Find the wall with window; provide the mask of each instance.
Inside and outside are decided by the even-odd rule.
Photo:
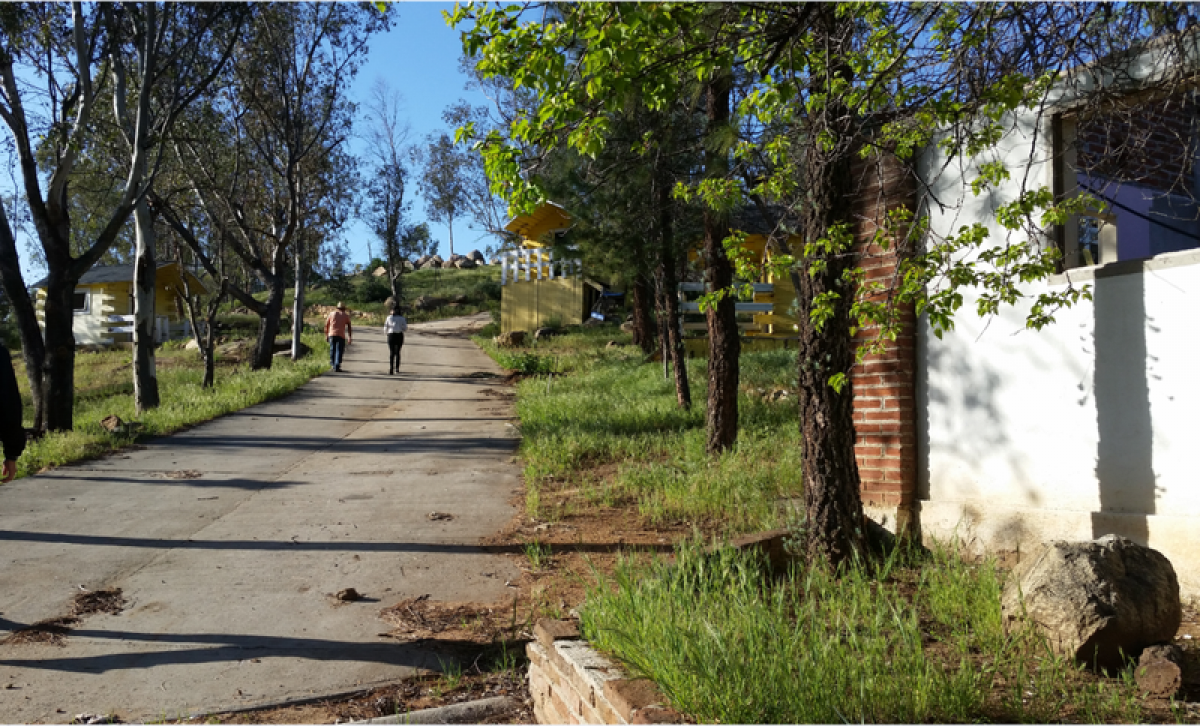
[[[1133,194],[1145,216],[1119,209],[1103,222],[1115,226],[1117,260],[1097,265],[1076,264],[1054,278],[1026,289],[1027,301],[1043,290],[1090,284],[1093,298],[1057,315],[1057,323],[1038,332],[1024,328],[1028,304],[983,321],[972,314],[974,300],[968,295],[955,329],[938,340],[919,322],[917,392],[918,518],[925,536],[957,537],[979,550],[1019,551],[1045,539],[1090,539],[1114,532],[1161,550],[1175,565],[1185,594],[1200,597],[1200,425],[1200,249],[1159,252],[1165,244],[1151,224],[1157,198],[1142,199],[1146,187],[1124,181],[1114,198]],[[925,200],[932,231],[946,233],[972,221],[990,221],[997,205],[1015,197],[1021,185],[1052,185],[1055,167],[1077,175],[1070,165],[1054,163],[1056,144],[1047,115],[1030,114],[1017,120],[996,155],[1009,163],[1013,178],[1006,186],[976,197],[962,185],[970,170],[930,155],[923,167],[931,186]],[[1055,244],[1055,230],[1046,230],[1042,244]],[[1178,148],[1181,155],[1195,154],[1191,142]],[[1177,163],[1191,173],[1193,155]],[[1114,234],[1100,227],[1098,235]]]

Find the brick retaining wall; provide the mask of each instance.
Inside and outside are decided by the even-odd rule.
[[[535,627],[536,640],[527,645],[530,690],[537,722],[559,724],[669,724],[686,722],[677,712],[664,706],[664,698],[653,683],[644,679],[629,679],[621,668],[591,648],[580,636],[575,621],[543,619]]]

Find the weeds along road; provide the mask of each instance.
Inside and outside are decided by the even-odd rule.
[[[400,376],[387,376],[387,348],[380,328],[356,330],[341,373],[327,373],[288,396],[103,459],[22,479],[0,488],[0,638],[0,723],[68,722],[78,713],[114,714],[129,722],[160,719],[343,692],[439,667],[439,653],[386,638],[380,610],[406,598],[428,594],[434,600],[506,601],[519,571],[502,555],[482,553],[474,543],[504,526],[514,513],[509,501],[520,486],[510,399],[499,396],[498,369],[461,331],[486,321],[486,315],[414,326],[407,335]],[[119,588],[123,602],[118,608],[76,596]],[[342,603],[333,594],[353,587],[364,599]],[[36,623],[46,623],[41,630],[18,632]]]

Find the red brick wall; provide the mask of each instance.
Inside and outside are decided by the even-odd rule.
[[[912,306],[908,304],[897,311],[903,326],[895,342],[888,342],[882,353],[868,355],[851,373],[854,395],[854,414],[857,437],[856,454],[861,480],[861,493],[865,506],[900,510],[899,526],[908,526],[907,515],[915,498],[916,480],[915,335],[915,317]],[[856,230],[860,260],[868,281],[880,281],[886,286],[896,271],[898,255],[906,252],[904,245],[893,242],[886,251],[871,243],[885,212],[900,206],[915,208],[915,185],[902,166],[888,155],[861,161],[857,169]],[[874,337],[875,330],[865,329],[856,334],[858,339],[865,341]]]

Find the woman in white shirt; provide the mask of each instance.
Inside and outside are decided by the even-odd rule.
[[[407,329],[407,319],[399,314],[399,306],[392,306],[390,313],[385,322],[384,329],[389,348],[389,370],[388,375],[399,374],[401,348],[404,341],[404,334]]]

